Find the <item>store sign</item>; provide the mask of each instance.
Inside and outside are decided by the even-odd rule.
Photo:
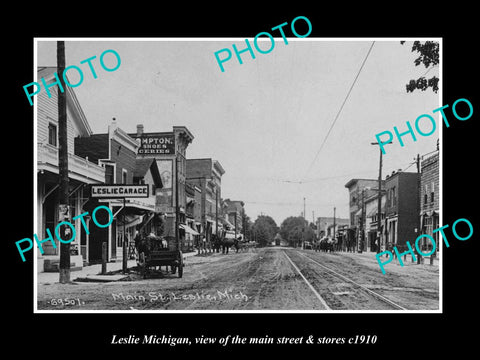
[[[118,185],[91,185],[91,197],[96,198],[145,198],[149,197],[149,185]]]
[[[153,134],[145,134],[138,138],[140,141],[140,147],[137,154],[144,155],[175,155],[175,138],[173,133],[170,134],[157,135]]]
[[[173,160],[160,160],[158,159],[156,160],[163,186],[161,189],[157,189],[157,212],[163,212],[167,213],[174,212],[173,201]]]

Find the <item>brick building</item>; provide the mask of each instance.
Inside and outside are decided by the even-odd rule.
[[[364,200],[365,204],[365,208],[364,239],[365,239],[364,246],[364,251],[376,251],[376,241],[378,233],[378,192],[369,197]],[[382,188],[381,203],[380,228],[382,230],[384,225],[385,215],[386,193]]]
[[[350,222],[350,226],[354,227],[358,225],[359,218],[361,215],[360,213],[362,209],[362,201],[366,198],[368,198],[377,192],[378,192],[378,180],[374,179],[352,179],[346,183],[345,186],[349,191],[349,204]],[[385,183],[382,179],[382,189]]]
[[[193,134],[184,126],[173,126],[172,131],[164,132],[145,132],[143,124],[138,124],[136,133],[128,134],[138,141],[140,146],[137,153],[137,158],[155,158],[160,174],[163,187],[157,191],[156,198],[156,212],[162,213],[165,220],[163,235],[169,243],[169,247],[174,248],[178,246],[181,250],[185,250],[183,244],[187,230],[186,211],[186,204],[187,200],[185,188],[186,176],[186,152],[187,148],[194,138]],[[178,244],[176,243],[177,233],[177,221],[178,223]]]
[[[420,189],[420,225],[421,233],[431,235],[436,241],[436,247],[438,250],[438,232],[433,234],[433,230],[439,227],[439,202],[440,198],[439,169],[439,153],[438,150],[422,156],[421,166]],[[431,252],[432,244],[428,239],[422,238],[420,245],[423,253]]]
[[[327,232],[328,227],[334,223],[334,218],[332,217],[317,217],[316,222],[316,236],[320,239],[328,235]],[[350,219],[338,218],[336,216],[335,221],[335,233],[337,232],[338,228],[344,225],[349,225],[350,223]]]
[[[186,180],[190,185],[198,187],[201,199],[200,203],[201,233],[206,239],[206,246],[210,248],[212,235],[217,233],[220,228],[221,222],[221,181],[222,177],[225,172],[219,161],[208,158],[202,158],[200,159],[187,159],[186,166]]]
[[[120,261],[123,257],[123,247],[126,247],[131,254],[133,241],[136,231],[136,226],[148,220],[149,224],[144,231],[151,232],[161,227],[161,218],[155,216],[155,192],[163,187],[156,164],[148,161],[137,161],[136,155],[139,147],[139,143],[118,127],[114,118],[108,128],[108,133],[97,134],[75,137],[76,152],[80,155],[101,165],[105,170],[104,184],[129,184],[142,183],[151,185],[149,198],[125,199],[125,203],[120,199],[90,199],[84,205],[85,210],[90,211],[98,205],[104,205],[109,207],[114,215],[112,225],[106,228],[91,227],[88,235],[82,228],[81,237],[81,248],[84,261],[90,263],[100,262],[102,258],[102,243],[107,242],[107,261]]]
[[[244,230],[244,216],[245,218],[244,202],[239,200],[235,200],[225,199],[223,202],[223,213],[230,224],[233,225],[233,232],[234,236],[238,238],[238,236],[243,234]]]
[[[347,237],[345,240],[350,243],[354,241],[357,249],[364,249],[368,243],[365,234],[365,214],[364,209],[366,200],[378,193],[378,179],[352,179],[344,185],[349,191],[349,200],[350,226],[347,232]],[[382,179],[382,189],[385,189],[385,181]]]
[[[385,182],[386,199],[385,210],[386,215],[383,241],[381,242],[382,252],[388,245],[397,246],[399,249],[406,248],[406,242],[414,243],[420,229],[418,213],[419,213],[418,191],[419,187],[420,174],[411,172],[394,171],[391,175],[387,175]]]

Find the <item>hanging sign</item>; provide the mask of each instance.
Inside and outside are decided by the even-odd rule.
[[[96,198],[149,198],[149,185],[145,184],[141,185],[114,184],[112,185],[91,185],[91,197]]]

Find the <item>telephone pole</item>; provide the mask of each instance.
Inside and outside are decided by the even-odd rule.
[[[218,204],[219,206],[218,201],[218,184],[215,184],[215,218],[216,226],[215,233],[217,239],[218,237]]]
[[[306,217],[306,199],[304,196],[303,201],[303,212],[304,224],[303,229],[302,244],[302,248],[304,248],[305,247],[306,231],[307,222]]]
[[[381,186],[382,178],[382,147],[379,146],[380,155],[379,166],[378,188],[378,195],[377,216],[377,253],[380,253],[380,249],[381,227],[381,202],[382,194],[381,196],[382,184]],[[372,142],[371,145],[379,145],[379,143],[377,142]],[[383,145],[393,144],[392,143],[391,141],[390,143],[384,144]]]
[[[303,201],[303,209],[304,207],[303,211],[303,216],[305,221],[306,219],[306,199],[304,196]]]
[[[333,225],[333,239],[335,239],[335,234],[336,222],[335,217],[336,219],[336,207],[334,207]]]
[[[178,154],[176,154],[175,159],[175,232],[176,250],[181,250],[180,242],[179,229],[180,216],[179,209],[179,193],[178,188],[179,184],[178,177]]]
[[[416,159],[417,172],[418,176],[417,183],[417,206],[418,208],[417,213],[421,212],[420,211],[421,198],[420,195],[421,177],[420,160],[420,156],[418,153]],[[423,260],[420,254],[419,255],[417,251],[417,264],[422,264]],[[417,236],[418,236],[418,232],[422,233],[420,232],[423,230],[418,228],[420,227],[417,227],[418,231],[416,235]],[[430,256],[430,259],[432,259],[432,256]]]
[[[69,200],[68,158],[67,137],[67,108],[65,88],[66,88],[63,76],[65,68],[65,48],[64,41],[57,41],[57,73],[59,74],[60,86],[58,90],[58,139],[59,147],[58,151],[59,181],[59,217],[58,222],[69,221],[70,214],[68,210]],[[66,243],[60,242],[59,283],[70,283],[70,242]],[[66,225],[61,225],[60,230],[61,238],[66,240],[68,238],[66,235]],[[60,87],[65,90],[61,91]]]

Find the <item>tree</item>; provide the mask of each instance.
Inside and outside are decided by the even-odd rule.
[[[312,227],[311,228],[310,226],[305,229],[304,237],[304,241],[306,241],[313,242],[315,239],[315,232]]]
[[[253,229],[256,239],[260,246],[265,246],[273,241],[274,238],[278,231],[278,227],[275,222],[271,216],[263,215],[258,216],[253,225]]]
[[[243,233],[245,237],[245,239],[251,240],[251,234],[253,226],[253,224],[249,216],[244,213],[246,212],[243,212],[242,217],[242,221]]]
[[[415,66],[422,64],[427,68],[429,68],[426,73],[435,66],[439,65],[439,43],[432,41],[426,41],[424,44],[419,41],[414,41],[411,51],[416,51],[420,54],[419,57],[414,60]],[[424,75],[417,79],[411,79],[407,85],[406,83],[406,89],[407,93],[412,92],[417,89],[424,91],[431,87],[434,92],[437,93],[439,88],[438,89],[438,84],[439,78],[435,76],[431,77],[430,79],[426,79]],[[399,42],[404,45],[405,41],[404,41]]]
[[[260,222],[254,225],[254,230],[257,243],[261,246],[267,246],[273,239],[270,232],[269,225],[265,222]]]
[[[310,232],[313,234],[313,230],[308,226],[306,220],[302,217],[294,217],[292,216],[285,219],[282,223],[280,227],[280,234],[282,238],[287,240],[290,246],[297,247],[304,239],[305,235],[309,236]]]
[[[297,226],[290,230],[288,240],[289,240],[289,244],[294,247],[298,247],[301,243],[303,238],[304,230],[305,228],[302,226]]]

